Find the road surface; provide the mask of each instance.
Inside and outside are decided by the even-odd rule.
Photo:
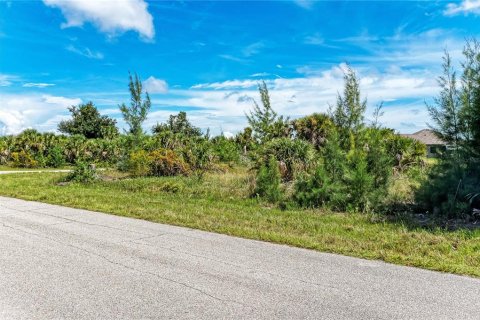
[[[88,211],[0,197],[0,319],[436,319],[480,319],[480,280],[476,279],[301,249],[143,221]]]

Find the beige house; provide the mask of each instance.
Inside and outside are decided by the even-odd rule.
[[[447,149],[447,143],[439,138],[432,130],[428,129],[424,129],[419,131],[412,134],[401,134],[402,136],[411,138],[416,140],[426,145],[427,147],[427,157],[437,157],[439,153]]]

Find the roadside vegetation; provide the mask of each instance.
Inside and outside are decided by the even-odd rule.
[[[467,41],[461,71],[455,71],[447,52],[444,61],[444,74],[439,78],[440,94],[429,108],[433,121],[431,125],[437,135],[450,144],[449,148],[436,160],[426,159],[426,146],[380,125],[382,106],[376,106],[372,121],[366,121],[367,100],[363,99],[356,73],[349,67],[345,72],[343,89],[327,113],[316,113],[297,119],[290,119],[276,113],[265,81],[259,84],[260,99],[246,116],[249,126],[232,139],[203,132],[190,122],[185,111],[172,116],[164,123],[158,123],[147,134],[142,128],[152,104],[137,75],[130,75],[131,103],[118,106],[129,129],[121,134],[114,119],[101,115],[92,102],[70,108],[71,118],[58,124],[61,135],[27,130],[16,136],[0,137],[0,165],[12,168],[75,168],[70,174],[46,173],[41,175],[0,176],[0,194],[94,210],[320,250],[451,272],[480,276],[480,179],[480,45],[475,41]]]

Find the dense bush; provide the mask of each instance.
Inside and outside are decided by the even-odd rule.
[[[149,152],[143,150],[139,150],[131,153],[128,162],[128,169],[131,174],[135,176],[164,176],[187,175],[190,173],[190,166],[185,162],[181,156],[172,150],[166,149],[159,149]]]
[[[95,167],[95,166],[82,161],[78,161],[75,166],[74,170],[67,176],[66,181],[76,182],[83,183],[87,183],[95,181],[98,177]]]
[[[11,157],[12,165],[13,167],[26,168],[36,168],[38,167],[38,163],[29,152],[23,150],[19,152],[12,152]]]
[[[151,170],[150,166],[151,164],[151,160],[150,156],[148,152],[144,150],[140,150],[133,152],[129,155],[128,162],[126,169],[134,176],[147,176],[151,174]]]
[[[257,173],[255,188],[254,194],[261,197],[263,197],[271,202],[276,202],[282,199],[281,182],[281,178],[278,161],[276,160],[274,156],[270,156],[269,160],[265,163],[261,165]]]
[[[258,167],[262,164],[268,162],[271,157],[272,157],[279,162],[281,176],[283,181],[290,181],[294,179],[296,173],[305,171],[312,165],[315,157],[315,153],[312,145],[306,141],[300,140],[296,140],[289,138],[277,138],[267,142],[260,148],[256,154],[252,155]]]
[[[296,136],[296,138],[304,140],[310,142],[318,150],[325,144],[327,137],[333,129],[334,125],[331,117],[325,114],[319,113],[314,113],[314,114],[297,119],[292,121],[292,125]]]
[[[188,164],[176,153],[172,150],[166,149],[157,149],[159,150],[152,151],[149,156],[150,158],[150,173],[154,176],[165,176],[188,175],[190,172],[190,168]]]
[[[212,139],[212,144],[213,152],[219,161],[223,162],[232,163],[237,163],[240,158],[240,154],[238,144],[234,140],[225,138],[223,135]]]
[[[312,208],[315,207],[321,207],[325,206],[334,209],[339,209],[344,207],[345,199],[345,188],[340,183],[332,181],[325,169],[324,165],[318,165],[313,174],[300,176],[295,185],[294,199],[300,206]]]

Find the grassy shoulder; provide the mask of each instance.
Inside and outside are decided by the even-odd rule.
[[[455,231],[427,230],[396,222],[390,222],[380,217],[371,215],[331,213],[319,210],[282,210],[263,204],[255,199],[248,198],[249,175],[244,170],[222,174],[209,174],[202,180],[186,177],[143,178],[100,181],[86,185],[79,184],[57,185],[58,181],[66,174],[56,173],[10,175],[0,176],[0,195],[8,196],[98,211],[123,216],[188,227],[247,238],[286,244],[294,246],[370,259],[379,259],[393,263],[441,271],[480,277],[480,228],[474,231],[460,230]]]

